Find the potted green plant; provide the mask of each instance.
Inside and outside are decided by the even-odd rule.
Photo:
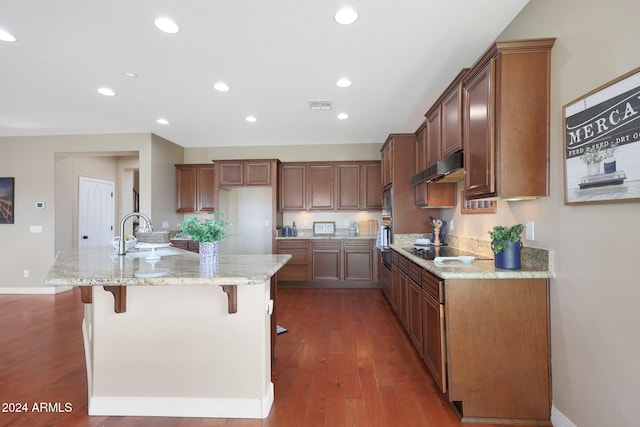
[[[587,165],[587,175],[594,175],[600,173],[600,163],[603,158],[602,154],[598,148],[594,147],[586,147],[583,153],[580,158],[583,163]]]
[[[512,269],[521,269],[521,252],[522,246],[521,239],[521,235],[525,227],[525,224],[517,224],[509,227],[503,226],[494,226],[492,230],[488,231],[491,238],[491,246],[495,255],[494,259],[494,263],[497,268]]]
[[[212,217],[201,219],[197,217],[192,217],[180,222],[180,227],[183,233],[191,237],[193,241],[199,242],[200,263],[213,263],[218,261],[219,241],[229,236],[227,230],[231,224],[231,222],[224,220],[221,212],[215,211]]]

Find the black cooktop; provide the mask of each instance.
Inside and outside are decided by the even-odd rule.
[[[436,247],[432,245],[427,246],[415,246],[403,248],[408,252],[416,256],[425,260],[433,260],[437,257],[445,257],[468,256],[473,256],[477,259],[485,259],[477,254],[472,253],[451,247],[445,245]]]

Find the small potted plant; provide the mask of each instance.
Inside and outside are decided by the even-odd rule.
[[[603,157],[599,149],[594,147],[586,147],[585,150],[581,156],[581,161],[587,165],[587,175],[597,175],[600,171],[600,162],[602,161]]]
[[[521,252],[522,246],[521,239],[521,235],[525,227],[525,224],[517,224],[510,227],[502,226],[495,226],[488,232],[491,238],[491,246],[495,255],[494,263],[497,268],[512,269],[521,269]]]
[[[227,230],[232,223],[222,219],[223,213],[215,211],[212,217],[201,219],[194,217],[181,221],[180,226],[182,233],[190,236],[193,241],[199,242],[199,250],[201,263],[213,263],[218,261],[219,241],[228,236]]]

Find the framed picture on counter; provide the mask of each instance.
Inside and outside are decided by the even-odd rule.
[[[640,201],[640,67],[594,90],[563,106],[565,191],[565,204],[575,204]]]
[[[0,179],[0,224],[14,224],[14,177],[4,177]]]
[[[496,213],[497,209],[497,202],[490,200],[469,200],[465,199],[463,190],[460,194],[461,205],[461,214],[473,214],[492,213]]]
[[[313,232],[314,236],[331,236],[335,235],[335,222],[324,221],[326,222],[313,222]]]

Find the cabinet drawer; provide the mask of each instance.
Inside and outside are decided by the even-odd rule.
[[[393,251],[392,256],[392,264],[397,265],[399,269],[405,273],[407,273],[407,270],[408,260],[401,255]]]
[[[312,249],[315,250],[333,250],[338,249],[338,251],[341,247],[341,241],[339,240],[313,240],[312,243]]]
[[[309,245],[309,240],[278,240],[277,245],[278,250],[297,249],[308,249]]]
[[[408,261],[408,275],[417,285],[421,284],[421,277],[423,269],[415,263]]]
[[[373,248],[373,240],[345,240],[343,241],[344,249],[369,249]]]
[[[304,282],[308,280],[308,266],[302,265],[290,265],[288,263],[280,269],[277,274],[277,280],[283,282],[287,281],[291,281]]]
[[[421,282],[423,290],[425,290],[436,300],[440,303],[444,303],[444,280],[441,279],[425,270],[422,270],[422,278]]]

